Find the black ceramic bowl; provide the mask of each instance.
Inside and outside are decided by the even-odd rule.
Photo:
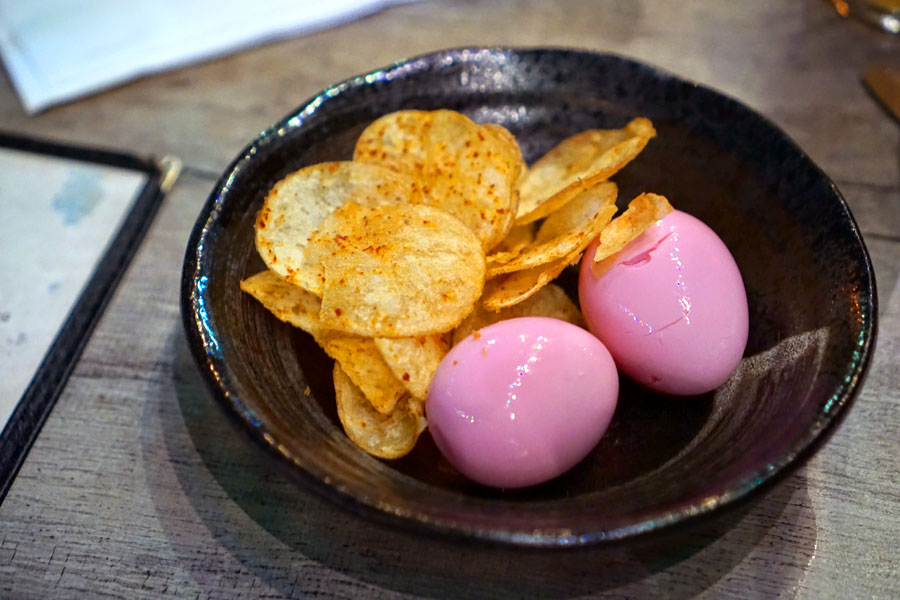
[[[528,547],[557,547],[603,544],[640,536],[709,515],[747,499],[809,456],[835,427],[859,389],[875,341],[876,297],[872,266],[851,213],[835,186],[785,134],[754,111],[719,93],[626,58],[568,49],[474,49],[444,51],[404,61],[340,83],[316,96],[254,140],[223,174],[202,210],[189,241],[183,274],[183,316],[189,343],[211,390],[233,414],[310,488],[362,514],[420,531]],[[335,414],[330,362],[309,336],[276,320],[237,287],[240,279],[264,268],[253,246],[253,219],[271,185],[289,172],[320,161],[350,158],[357,134],[376,117],[403,108],[460,110],[479,122],[499,122],[515,134],[530,162],[563,138],[584,129],[618,127],[637,115],[651,117],[659,133],[637,160],[615,177],[625,200],[644,190],[664,194],[678,207],[706,221],[729,246],[745,279],[750,309],[750,337],[743,364],[728,383],[714,393],[687,401],[658,397],[624,382],[613,424],[597,448],[572,471],[544,485],[512,493],[490,490],[468,482],[445,463],[426,434],[411,455],[394,462],[378,461],[355,448],[344,435]],[[567,272],[560,281],[576,299],[575,278]]]

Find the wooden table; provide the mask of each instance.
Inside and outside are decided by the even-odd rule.
[[[131,83],[32,117],[25,116],[7,78],[0,79],[0,128],[45,138],[144,154],[180,156],[187,169],[164,203],[0,510],[0,596],[22,598],[439,597],[709,597],[887,598],[900,596],[900,177],[900,127],[864,92],[859,75],[873,60],[900,62],[900,39],[836,16],[826,0],[720,2],[696,0],[586,1],[445,0],[404,5],[337,28]],[[874,362],[858,400],[833,438],[809,463],[727,526],[672,553],[518,555],[503,551],[453,546],[386,530],[325,503],[283,478],[263,451],[241,438],[200,384],[186,346],[179,315],[179,277],[187,235],[218,174],[255,134],[328,84],[411,55],[446,47],[486,44],[520,46],[554,45],[590,48],[629,55],[709,85],[746,102],[786,130],[838,184],[854,211],[873,259],[880,291],[880,330]]]

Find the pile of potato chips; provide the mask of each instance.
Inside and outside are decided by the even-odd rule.
[[[338,415],[349,438],[362,449],[380,458],[398,458],[411,450],[425,427],[424,400],[433,374],[451,346],[479,328],[504,319],[525,316],[549,316],[582,325],[580,310],[552,280],[567,266],[577,262],[588,245],[599,236],[602,241],[594,258],[598,267],[658,219],[673,210],[664,197],[653,194],[640,194],[615,220],[617,187],[608,179],[637,156],[656,132],[649,120],[639,117],[620,130],[590,130],[566,139],[528,168],[513,134],[498,124],[477,124],[458,112],[405,110],[385,115],[366,128],[358,139],[352,160],[315,164],[288,175],[271,189],[256,220],[256,246],[268,270],[243,280],[240,286],[280,319],[308,332],[335,362],[334,379]]]

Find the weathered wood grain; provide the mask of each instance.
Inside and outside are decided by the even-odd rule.
[[[345,598],[658,597],[691,598],[896,598],[900,572],[900,294],[900,128],[864,92],[858,76],[871,60],[900,62],[900,40],[836,17],[825,0],[737,2],[446,0],[397,7],[342,27],[135,82],[30,118],[24,115],[7,80],[0,77],[0,127],[21,133],[136,152],[180,155],[189,169],[164,204],[0,511],[0,598],[294,598],[316,596]],[[631,55],[738,97],[785,129],[838,184],[853,210],[873,257],[881,296],[881,326],[875,360],[861,396],[832,440],[807,466],[750,508],[692,537],[682,547],[548,556],[469,548],[408,536],[361,520],[311,496],[283,477],[262,450],[244,440],[201,387],[184,343],[178,307],[180,269],[188,232],[218,173],[257,132],[330,83],[407,56],[451,46],[488,44],[582,46]]]

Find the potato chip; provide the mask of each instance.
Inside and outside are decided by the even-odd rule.
[[[267,270],[240,281],[241,289],[255,298],[268,310],[279,319],[314,335],[320,330],[319,315],[321,300],[310,292],[288,282],[280,275],[272,271]]]
[[[497,311],[488,310],[482,303],[453,331],[452,345],[455,345],[476,331],[491,324],[508,319],[533,316],[560,319],[581,327],[585,326],[583,318],[579,309],[561,287],[551,283],[541,288],[533,295],[519,303]],[[485,287],[485,296],[489,295],[498,284],[490,281]]]
[[[420,180],[424,179],[428,157],[427,135],[433,124],[433,114],[427,111],[413,110],[401,110],[382,116],[370,124],[361,134],[354,149],[353,161],[380,165],[396,171],[411,175]]]
[[[338,209],[326,219],[309,244],[308,250],[318,258],[325,274],[320,319],[324,327],[354,334],[375,337],[406,337],[446,332],[456,326],[473,308],[483,288],[485,263],[481,246],[472,232],[458,219],[436,208],[422,205],[388,205],[372,208],[349,204]]]
[[[650,121],[644,118],[637,118],[620,130],[588,130],[565,139],[532,165],[519,185],[520,200],[515,224],[524,224],[544,217],[565,204],[584,189],[608,178],[620,170],[638,155],[656,133]]]
[[[332,331],[324,331],[314,337],[323,350],[340,364],[344,372],[359,389],[375,410],[382,414],[390,414],[401,397],[405,394],[406,390],[383,359],[372,338],[350,335]]]
[[[604,259],[610,258],[621,250],[655,222],[663,218],[674,210],[668,201],[664,196],[651,193],[643,193],[632,200],[625,211],[609,223],[600,234],[600,240],[593,258],[592,271],[597,277],[606,271],[609,265],[603,263]]]
[[[403,398],[389,415],[384,415],[374,410],[372,406],[359,389],[336,362],[333,374],[338,417],[349,439],[360,448],[370,454],[383,459],[396,459],[408,454],[413,448],[422,430],[423,418],[418,408],[411,411],[407,397]]]
[[[501,133],[498,125],[480,126],[461,113],[448,110],[432,111],[398,111],[379,118],[363,131],[354,150],[354,161],[378,164],[418,178],[421,184],[425,202],[442,209],[463,221],[478,237],[484,250],[491,248],[504,237],[511,227],[517,210],[518,196],[514,187],[524,163],[518,145],[512,136]]]
[[[502,264],[514,258],[534,240],[535,232],[536,228],[534,223],[527,224],[513,227],[508,233],[504,239],[493,248],[491,254],[487,257],[489,269],[492,264]]]
[[[611,182],[603,182],[584,191],[557,211],[548,216],[538,231],[533,243],[521,251],[516,257],[499,265],[492,255],[487,258],[490,265],[486,277],[490,279],[501,274],[527,269],[559,259],[576,252],[583,251],[601,232],[616,212],[615,202],[617,193],[617,186]]]
[[[441,334],[403,338],[375,338],[374,342],[384,361],[389,367],[393,374],[412,395],[417,398],[425,398],[428,387],[439,364],[449,349]]]
[[[497,287],[489,294],[484,295],[482,302],[485,308],[491,311],[497,311],[507,308],[524,301],[535,294],[543,287],[553,281],[568,265],[577,263],[583,253],[579,251],[563,258],[528,269],[511,273],[502,277],[497,280]]]
[[[360,389],[376,410],[384,414],[389,414],[406,390],[385,361],[372,339],[327,330],[323,328],[319,320],[321,300],[311,293],[285,281],[281,276],[271,271],[266,271],[241,281],[241,288],[252,295],[279,319],[310,333],[328,355],[342,365],[345,372]]]
[[[427,427],[427,420],[425,414],[425,400],[411,396],[406,398],[409,413],[415,417],[417,422],[417,430],[420,435]]]
[[[535,235],[534,243],[543,244],[562,236],[568,235],[581,228],[600,211],[605,213],[607,208],[615,208],[618,191],[617,185],[610,181],[605,181],[583,191],[571,201],[549,215],[540,225]]]
[[[495,123],[483,123],[481,126],[498,137],[503,141],[516,149],[521,157],[521,151],[519,148],[518,142],[513,134],[503,126]],[[522,159],[521,168],[525,168],[524,158]]]
[[[256,220],[256,247],[267,267],[292,283],[320,295],[323,281],[321,270],[305,256],[304,251],[309,239],[318,226],[338,207],[348,202],[369,206],[402,202],[421,203],[421,191],[415,179],[377,165],[348,162],[326,162],[300,169],[276,183],[267,196]]]
[[[495,123],[485,123],[480,126],[485,130],[493,134],[503,143],[507,146],[506,152],[502,153],[504,157],[508,157],[516,163],[515,167],[518,173],[513,185],[512,189],[515,196],[515,208],[517,213],[519,197],[519,183],[527,172],[528,168],[521,151],[521,149],[515,136],[505,127]]]

